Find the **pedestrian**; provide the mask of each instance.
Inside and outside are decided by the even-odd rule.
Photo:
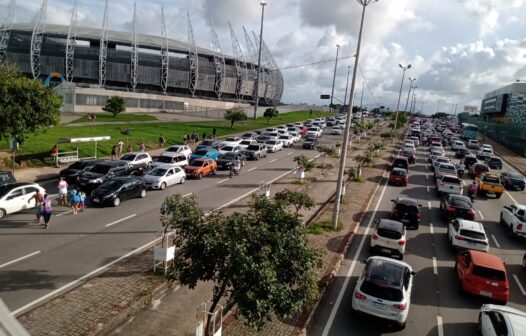
[[[114,160],[116,159],[117,153],[117,145],[113,145],[111,151],[111,159]]]
[[[142,152],[146,151],[145,150],[145,146],[144,142],[141,142],[139,145],[139,150]]]
[[[132,151],[132,146],[130,145],[128,145],[127,149],[127,153],[131,153]]]
[[[42,211],[43,209],[42,216],[44,220],[44,224],[43,224],[46,229],[48,229],[49,225],[49,221],[52,214],[53,209],[52,208],[51,199],[46,193],[43,198],[43,206]]]
[[[70,194],[70,206],[72,210],[73,213],[71,214],[76,215],[78,211],[78,206],[80,202],[80,198],[77,192],[77,190],[73,189]]]
[[[39,189],[37,189],[35,194],[28,200],[28,204],[33,198],[35,201],[35,208],[36,216],[35,221],[38,225],[40,222],[43,210],[43,195],[41,194]]]
[[[207,133],[205,132],[203,132],[202,139],[205,140],[207,135]]]
[[[67,200],[68,192],[68,184],[65,180],[64,177],[60,177],[60,179],[57,185],[59,190],[59,204],[64,206],[68,204]]]
[[[216,128],[213,128],[213,131],[212,134],[214,140],[216,137],[216,132],[217,132]]]
[[[80,200],[78,210],[83,213],[85,206],[86,195],[84,191],[81,191],[80,194]]]
[[[194,140],[196,144],[199,142],[199,136],[197,132],[195,134]]]
[[[162,134],[160,134],[159,139],[159,147],[162,148],[163,148],[165,143],[165,139]]]
[[[122,140],[119,140],[117,144],[117,154],[119,158],[122,154],[123,147],[124,143]]]
[[[187,134],[184,134],[183,137],[183,142],[186,146],[187,145],[188,139],[188,138]]]
[[[94,113],[93,112],[92,117],[93,122],[97,121],[96,120],[96,114]]]
[[[53,159],[53,162],[56,167],[58,167],[58,146],[55,144],[50,151],[50,154]]]

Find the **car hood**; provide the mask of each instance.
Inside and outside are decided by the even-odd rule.
[[[80,174],[83,170],[77,169],[71,169],[67,168],[60,171],[60,175],[67,176],[76,175]]]
[[[202,166],[187,166],[186,165],[185,170],[197,170],[202,168]]]
[[[155,176],[149,175],[145,175],[142,177],[145,182],[155,182],[159,181],[164,177],[162,176]]]
[[[91,172],[85,172],[80,175],[81,180],[82,179],[88,179],[86,180],[100,178],[104,176],[106,176],[106,174],[103,174]]]
[[[95,189],[92,193],[92,196],[98,197],[102,197],[113,193],[118,192],[118,189],[112,189],[99,186],[99,187]]]

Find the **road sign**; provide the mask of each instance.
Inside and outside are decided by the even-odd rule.
[[[320,99],[324,99],[327,100],[331,98],[331,95],[320,95]]]

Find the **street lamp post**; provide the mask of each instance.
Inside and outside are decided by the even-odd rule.
[[[257,66],[258,68],[256,78],[255,93],[255,97],[254,110],[253,115],[254,119],[257,119],[257,113],[259,101],[259,85],[261,61],[261,56],[263,37],[263,31],[264,15],[266,3],[266,0],[260,0],[260,4],[262,8],[261,21],[260,30],[259,43],[258,58],[258,62]]]
[[[399,94],[396,111],[395,118],[395,122],[393,128],[393,132],[396,130],[398,121],[399,111],[401,96],[403,87],[403,83],[405,78],[405,74],[406,70],[410,69],[412,65],[402,66],[400,63],[399,66],[403,71],[403,74],[399,92]]]
[[[337,68],[338,58],[340,45],[338,43],[336,46],[337,48],[335,64],[333,78],[332,88],[331,93],[330,108],[330,112],[332,112],[333,100],[335,83]]]
[[[348,73],[347,77],[345,93],[343,102],[344,106],[343,108],[343,112],[345,112],[345,105],[347,101],[347,97],[348,89],[349,80],[351,68],[351,66],[348,66]]]
[[[414,88],[412,84],[413,84],[414,81],[416,81],[416,78],[413,78],[409,77],[408,79],[410,83],[409,88],[408,94],[405,107],[404,112],[406,112],[408,107],[410,97],[412,88]]]
[[[379,0],[357,0],[362,6],[362,13],[355,57],[355,61],[352,78],[351,89],[349,96],[349,101],[344,136],[342,147],[340,164],[338,173],[337,188],[334,204],[334,208],[332,220],[332,226],[336,229],[338,225],[339,214],[344,185],[343,184],[344,175],[346,163],[346,157],[348,148],[351,144],[350,139],[350,127],[352,120],[352,109],[355,91],[357,74],[358,70],[360,53],[362,36],[365,17],[366,7],[373,2],[377,2]]]

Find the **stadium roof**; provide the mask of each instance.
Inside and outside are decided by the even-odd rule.
[[[160,50],[163,42],[163,38],[159,36],[137,34],[137,39],[139,48],[151,49],[156,50]],[[78,27],[77,30],[77,39],[91,41],[100,41],[101,34],[102,30],[100,28]],[[124,45],[132,45],[132,33],[130,32],[116,31],[108,30],[108,41]],[[68,36],[69,26],[52,24],[46,24],[44,35]],[[168,46],[170,52],[181,53],[188,53],[188,43],[168,38]],[[33,28],[33,24],[13,24],[13,30],[28,31],[32,32]],[[197,47],[198,54],[201,56],[208,56],[212,57],[215,53],[211,50]],[[225,58],[234,59],[233,57],[225,54]]]

